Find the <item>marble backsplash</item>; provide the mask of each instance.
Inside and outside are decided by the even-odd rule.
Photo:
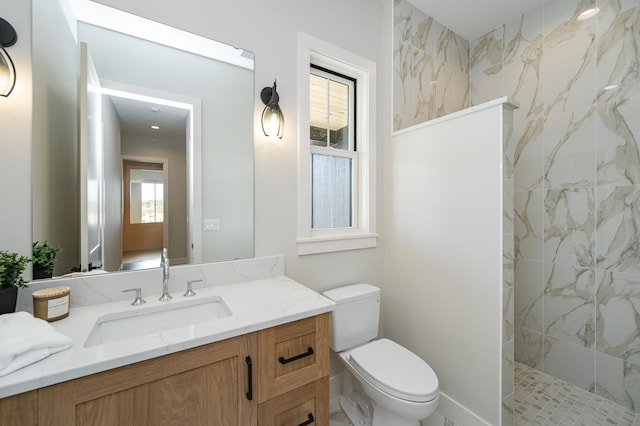
[[[19,290],[16,310],[21,311],[33,312],[32,293],[40,289],[59,286],[67,286],[71,288],[70,300],[71,308],[76,307],[110,302],[129,299],[133,300],[133,293],[122,293],[123,289],[141,288],[143,297],[159,296],[162,292],[162,271],[159,267],[145,270],[86,275],[72,278],[60,278],[34,281],[30,283],[28,288]],[[192,284],[194,289],[197,293],[198,288],[222,285],[281,276],[285,274],[284,256],[274,256],[224,262],[174,266],[170,268],[169,290],[172,296],[179,297],[185,292],[188,281],[201,280]]]
[[[636,0],[553,0],[470,43],[470,102],[476,104],[499,95],[507,95],[520,103],[521,109],[514,111],[514,129],[517,141],[515,156],[515,311],[516,361],[532,366],[640,412],[640,275],[640,121],[640,3]],[[581,12],[596,6],[601,11],[593,18],[582,21],[576,19]]]

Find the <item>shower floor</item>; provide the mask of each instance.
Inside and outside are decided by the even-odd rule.
[[[540,425],[549,426],[581,425],[586,426],[614,425],[623,426],[640,426],[640,414],[612,402],[599,396],[544,373],[519,363],[515,363],[515,385],[514,426]],[[330,426],[350,426],[351,424],[342,411],[339,409],[331,413]]]
[[[528,425],[619,425],[640,426],[640,415],[626,408],[585,390],[567,383],[559,379],[519,363],[515,363],[515,389],[514,420],[515,426]]]

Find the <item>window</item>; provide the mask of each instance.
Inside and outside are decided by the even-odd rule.
[[[128,183],[125,193],[128,203],[125,203],[125,211],[128,210],[129,220],[129,224],[158,223],[164,222],[164,178],[163,165],[160,163],[151,163],[137,162],[125,160],[124,162],[125,178]]]
[[[300,126],[298,253],[302,255],[308,254],[373,247],[377,245],[375,201],[375,65],[367,60],[301,33],[299,42]]]
[[[357,180],[357,156],[354,126],[355,108],[354,98],[356,81],[343,75],[325,70],[311,64],[310,83],[310,127],[311,179],[312,183],[311,194],[312,209],[311,220],[311,229],[343,228],[352,227],[355,223],[353,215],[355,211],[353,197],[357,192],[353,185]]]
[[[163,214],[163,183],[132,180],[130,192],[131,198],[130,202],[132,206],[136,206],[137,210],[132,209],[130,213],[130,223],[154,223],[163,222],[164,219]]]

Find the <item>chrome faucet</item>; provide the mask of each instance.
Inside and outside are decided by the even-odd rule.
[[[163,248],[161,258],[161,265],[163,272],[163,291],[162,295],[159,299],[159,301],[167,301],[173,299],[169,294],[168,287],[170,274],[169,261],[168,255],[167,248]]]

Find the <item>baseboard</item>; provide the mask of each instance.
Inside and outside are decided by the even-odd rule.
[[[492,425],[468,409],[444,393],[440,392],[437,410],[436,411],[457,426],[490,426]]]

